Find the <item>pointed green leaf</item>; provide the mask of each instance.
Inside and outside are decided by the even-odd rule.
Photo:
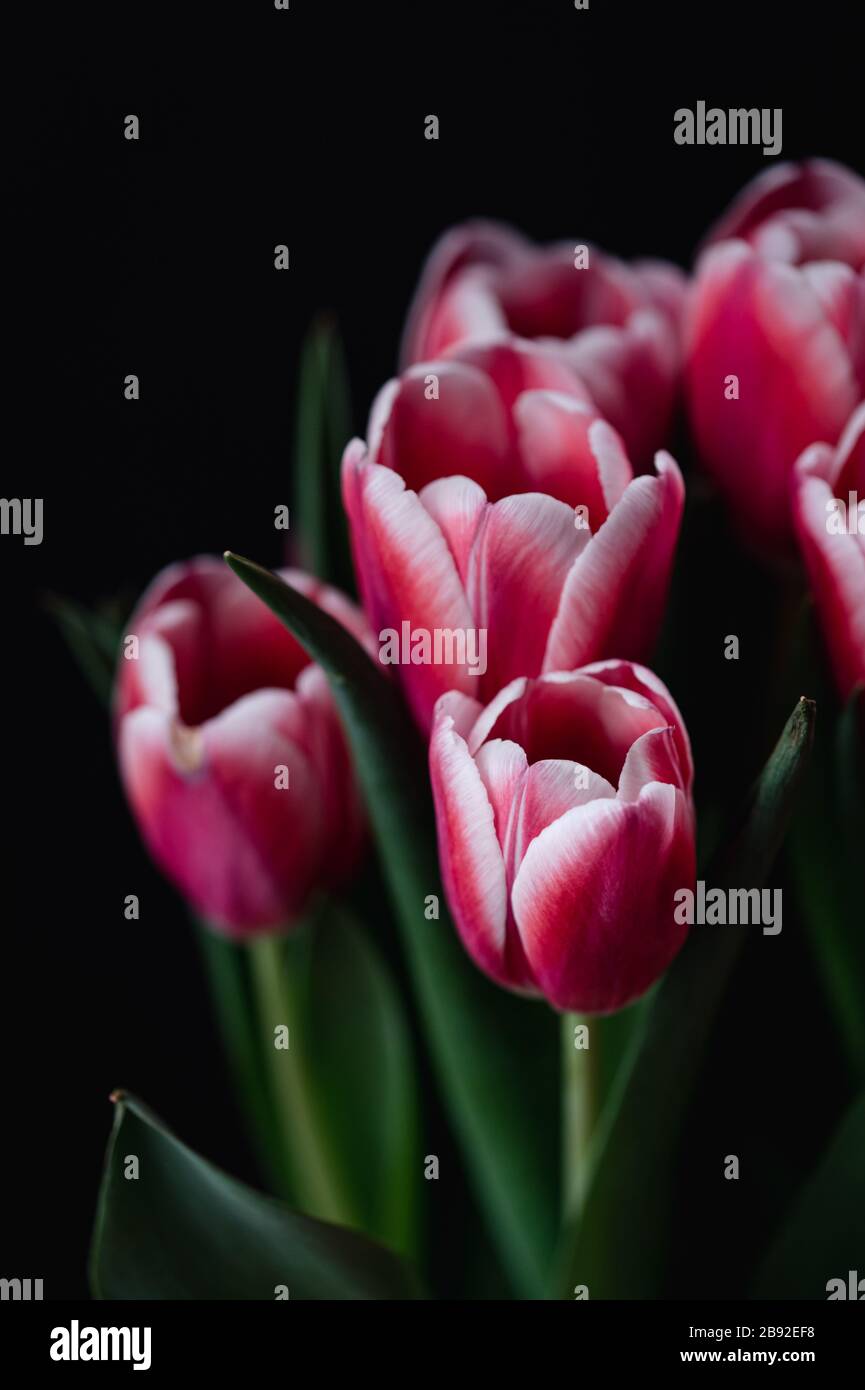
[[[755,1292],[757,1298],[826,1300],[828,1280],[841,1279],[846,1289],[850,1271],[857,1271],[857,1279],[865,1278],[865,1092],[861,1093],[849,1110],[811,1179],[805,1184],[768,1255],[758,1277]]]
[[[555,1019],[548,1009],[518,1000],[489,983],[469,961],[447,916],[439,874],[434,821],[425,752],[397,688],[342,626],[270,572],[238,556],[226,556],[233,570],[266,602],[328,674],[349,737],[400,922],[405,953],[442,1092],[466,1156],[475,1189],[516,1288],[533,1295],[543,1287],[558,1222],[558,1039]],[[423,910],[430,894],[439,898],[440,919],[427,921]]]
[[[114,1126],[109,1144],[91,1254],[91,1283],[95,1296],[103,1299],[274,1300],[281,1285],[292,1299],[404,1299],[418,1296],[413,1274],[390,1252],[345,1229],[306,1218],[245,1186],[181,1144],[141,1102],[122,1094],[117,1096]],[[137,1177],[131,1162],[137,1159]]]
[[[592,1150],[592,1171],[584,1210],[563,1233],[558,1295],[571,1298],[576,1285],[588,1285],[590,1298],[651,1298],[659,1293],[666,1253],[673,1158],[684,1111],[695,1082],[703,1049],[730,973],[750,926],[693,927],[688,941],[661,984],[641,1023],[630,1056],[605,1107]],[[782,841],[810,748],[814,718],[814,703],[802,699],[795,708],[765,768],[748,805],[732,828],[725,848],[705,877],[708,886],[749,888],[762,886]]]
[[[416,1255],[419,1196],[425,1185],[420,1146],[414,1051],[402,1003],[390,972],[374,942],[341,909],[329,904],[314,924],[309,943],[308,980],[301,1039],[310,1060],[314,1091],[352,1209],[351,1224],[401,1254]]]
[[[240,1010],[247,1027],[234,1050],[240,1065],[241,1094],[261,1083],[265,1092],[263,1137],[276,1152],[279,1195],[308,1214],[349,1225],[403,1254],[416,1254],[419,1196],[422,1180],[413,1048],[400,999],[387,966],[376,947],[340,906],[323,901],[304,924],[283,937],[268,936],[234,948],[248,965],[251,989]],[[288,1048],[274,1048],[274,1027],[288,1028]]]
[[[90,610],[71,599],[51,594],[44,599],[45,609],[55,620],[75,660],[99,700],[107,705],[110,699],[121,638],[120,627],[102,614]]]
[[[339,471],[342,454],[351,434],[351,413],[347,369],[337,326],[325,316],[313,322],[302,348],[299,376],[294,467],[297,496],[295,520],[300,539],[298,548],[305,567],[320,578],[350,591],[352,582],[346,524],[339,498]]]
[[[861,874],[855,871],[865,839],[863,740],[861,722],[862,691],[852,697],[833,731],[830,726],[821,731],[809,771],[804,796],[792,826],[789,859],[812,950],[850,1065],[860,1081],[865,1079],[865,933],[862,929]]]

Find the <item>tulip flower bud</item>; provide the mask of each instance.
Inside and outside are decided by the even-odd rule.
[[[691,424],[701,462],[721,491],[744,538],[766,559],[783,563],[794,554],[789,494],[792,469],[801,452],[816,439],[836,443],[847,419],[865,391],[865,277],[839,261],[812,262],[799,266],[768,258],[739,239],[713,245],[700,260],[688,310],[686,332],[686,380]]]
[[[155,861],[208,923],[232,938],[291,924],[318,885],[338,883],[356,864],[363,835],[363,816],[345,742],[325,676],[278,620],[220,560],[204,557],[164,569],[145,593],[130,621],[115,688],[116,737],[122,781],[138,825]],[[362,616],[345,597],[295,570],[281,576],[362,640],[369,640]]]
[[[676,395],[680,360],[679,332],[686,280],[679,268],[660,261],[642,261],[629,266],[591,246],[564,244],[538,248],[507,226],[481,221],[456,227],[443,236],[430,255],[411,308],[403,340],[403,366],[448,354],[455,346],[481,343],[507,332],[551,346],[579,372],[601,414],[617,428],[638,468],[650,465],[654,451],[667,442]]]
[[[771,258],[795,264],[825,260],[842,261],[857,271],[865,265],[865,182],[852,171],[832,161],[818,159],[774,165],[747,185],[710,233],[706,244],[736,238],[746,240],[754,249]]]
[[[486,702],[513,677],[572,668],[609,655],[637,659],[648,655],[661,619],[683,507],[684,489],[678,467],[668,454],[657,455],[655,476],[634,477],[619,436],[582,396],[565,365],[542,350],[502,343],[458,351],[445,361],[413,368],[381,393],[370,420],[368,452],[359,440],[348,445],[343,462],[343,495],[350,525],[355,565],[368,616],[382,644],[386,634],[428,635],[431,651],[400,655],[400,677],[418,724],[428,732],[436,698],[453,687]],[[424,379],[436,375],[441,389],[437,399],[424,396]],[[451,649],[435,647],[436,634],[452,635]],[[484,660],[471,661],[470,645]]]
[[[606,661],[575,671],[513,681],[486,707],[456,691],[437,701],[429,754],[443,880],[461,940],[477,965],[497,982],[513,990],[542,996],[557,1009],[606,1014],[641,996],[665,970],[683,943],[686,927],[676,920],[675,893],[694,884],[695,836],[690,745],[682,719],[666,688],[649,670],[623,661]]]
[[[841,697],[847,700],[856,685],[865,682],[865,401],[854,412],[836,449],[821,442],[806,449],[797,463],[793,481],[793,510],[796,529]]]

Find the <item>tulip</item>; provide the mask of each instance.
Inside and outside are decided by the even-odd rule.
[[[134,659],[121,659],[114,695],[119,764],[126,794],[146,844],[159,866],[209,924],[231,938],[285,926],[299,915],[316,887],[344,879],[358,858],[364,823],[347,750],[325,676],[276,618],[220,560],[204,557],[164,569],[145,593],[130,621],[125,647]],[[282,577],[364,641],[368,636],[361,615],[342,595],[291,569]]]
[[[634,478],[619,436],[580,396],[549,385],[566,367],[540,352],[503,346],[464,350],[457,359],[416,368],[385,390],[372,414],[369,451],[359,439],[351,442],[343,458],[343,496],[350,523],[355,566],[367,614],[380,640],[380,660],[388,660],[389,634],[464,634],[465,649],[419,651],[398,669],[417,723],[428,732],[437,696],[454,687],[486,702],[513,677],[570,668],[607,656],[644,657],[660,626],[683,506],[684,484],[674,460],[663,452],[657,455],[655,475]],[[423,382],[432,370],[440,375],[440,399],[425,399]],[[483,667],[469,659],[470,634],[483,637]]]
[[[770,257],[795,264],[826,260],[841,261],[858,270],[865,266],[865,183],[857,174],[832,161],[818,159],[773,166],[748,184],[710,233],[706,243],[737,238],[746,240],[754,249]]]
[[[460,937],[475,963],[498,983],[512,990],[543,997],[558,1010],[605,1014],[640,997],[670,964],[688,931],[675,909],[675,892],[694,888],[695,836],[690,745],[683,721],[666,687],[648,669],[616,660],[512,682],[485,708],[459,691],[443,695],[436,705],[429,755],[444,886]]]
[[[865,277],[841,262],[815,262],[799,267],[764,256],[739,239],[712,246],[700,260],[687,316],[686,337],[686,381],[692,428],[701,462],[721,491],[745,540],[768,560],[783,562],[794,554],[789,500],[790,479],[797,457],[815,439],[836,443],[847,419],[865,391]]]
[[[852,415],[836,450],[821,442],[806,448],[797,463],[793,483],[793,509],[797,534],[841,697],[847,699],[858,684],[865,684],[865,401]]]
[[[648,260],[628,265],[590,246],[580,250],[570,243],[538,248],[507,226],[480,221],[454,228],[442,237],[430,255],[408,317],[402,348],[402,366],[445,355],[460,344],[485,342],[505,332],[553,346],[580,374],[601,414],[618,429],[639,468],[649,465],[654,451],[668,441],[680,366],[679,330],[686,279],[679,269],[665,262]]]

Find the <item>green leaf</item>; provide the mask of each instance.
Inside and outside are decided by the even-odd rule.
[[[789,858],[811,946],[852,1069],[861,1082],[865,1077],[865,933],[862,929],[861,874],[856,872],[865,838],[863,743],[860,722],[862,691],[852,696],[833,731],[828,727],[818,739],[800,808],[792,825]]]
[[[349,1231],[305,1217],[245,1186],[181,1144],[149,1110],[131,1096],[119,1094],[99,1200],[91,1258],[91,1286],[96,1297],[106,1299],[189,1299],[274,1300],[278,1286],[287,1286],[290,1299],[401,1299],[419,1296],[414,1276],[393,1254]],[[138,1160],[138,1178],[125,1176],[132,1156]]]
[[[381,953],[343,908],[325,900],[287,936],[241,943],[229,941],[201,923],[199,937],[238,1099],[244,1110],[271,1190],[307,1214],[353,1226],[402,1254],[416,1255],[422,1170],[414,1054],[401,999]],[[290,1048],[275,1050],[273,1027],[281,1023],[289,1028]]]
[[[202,921],[196,921],[197,936],[207,975],[211,1000],[218,1022],[236,1096],[243,1112],[269,1188],[283,1197],[296,1201],[299,1194],[288,1185],[289,1159],[285,1152],[282,1134],[276,1122],[274,1103],[261,1030],[259,1026],[251,957],[246,943],[228,939]]]
[[[254,936],[246,943],[251,969],[255,1005],[254,1027],[269,1093],[271,1119],[280,1145],[283,1162],[279,1192],[307,1214],[341,1225],[352,1225],[352,1213],[337,1170],[336,1158],[323,1127],[321,1110],[313,1079],[307,1010],[309,989],[310,923],[296,927],[288,938],[272,932]]]
[[[755,1286],[756,1298],[826,1300],[828,1280],[839,1277],[846,1286],[849,1272],[858,1270],[859,1279],[865,1275],[865,1094],[863,1091],[848,1111],[812,1177],[806,1182],[762,1267]]]
[[[351,745],[399,919],[405,954],[444,1099],[464,1151],[477,1195],[515,1286],[524,1294],[536,1296],[543,1287],[558,1223],[558,1035],[555,1019],[547,1008],[518,1000],[488,982],[467,957],[446,914],[439,873],[434,820],[424,748],[396,688],[344,628],[269,571],[229,553],[229,565],[275,612],[329,676]],[[426,920],[423,909],[429,895],[439,897],[440,920]]]
[[[104,615],[90,610],[71,599],[51,594],[44,598],[44,607],[56,622],[72,654],[97,697],[104,704],[109,704],[121,639],[121,627]]]
[[[285,936],[269,935],[237,948],[249,972],[249,993],[240,1000],[241,1029],[228,1038],[238,1064],[238,1087],[244,1099],[255,1100],[257,1085],[264,1087],[263,1126],[260,1113],[252,1115],[266,1152],[276,1155],[276,1188],[279,1194],[310,1215],[352,1226],[403,1254],[417,1254],[419,1193],[422,1181],[413,1049],[399,995],[380,952],[342,908],[322,901],[304,923]],[[275,1028],[288,1027],[288,1048],[274,1048]]]
[[[631,1054],[605,1107],[592,1149],[588,1195],[580,1216],[570,1223],[563,1236],[558,1295],[570,1298],[576,1285],[588,1285],[590,1298],[652,1298],[659,1293],[665,1264],[674,1153],[686,1105],[695,1082],[702,1053],[730,972],[751,926],[693,927],[688,942],[658,988],[653,1003],[641,1019]],[[748,805],[732,827],[727,844],[705,877],[710,887],[760,887],[765,880],[783,838],[810,747],[814,718],[814,703],[802,699],[795,708],[765,768]]]
[[[328,318],[320,318],[312,324],[302,349],[299,376],[294,467],[297,492],[295,516],[300,536],[299,550],[304,566],[318,577],[350,591],[353,585],[346,524],[339,498],[339,474],[342,454],[351,434],[351,411],[347,372],[342,345],[335,324]]]
[[[309,1058],[314,1093],[350,1205],[351,1224],[403,1255],[416,1254],[419,1199],[424,1182],[420,1146],[414,1051],[400,997],[388,968],[375,944],[343,911],[329,904],[309,934],[308,980],[302,1026],[304,1036],[297,1039]]]

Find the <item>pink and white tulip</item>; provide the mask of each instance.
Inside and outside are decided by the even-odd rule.
[[[209,925],[232,937],[288,926],[322,883],[340,882],[356,863],[363,835],[363,815],[346,745],[326,678],[272,613],[219,559],[202,557],[164,569],[144,594],[126,630],[138,640],[138,659],[120,659],[115,692],[116,737],[122,781],[141,833],[156,862]],[[284,571],[282,577],[364,641],[369,635],[360,613],[344,596],[297,571]]]
[[[865,401],[853,414],[836,449],[821,442],[808,447],[797,462],[793,483],[793,509],[797,535],[841,697],[847,699],[858,684],[865,685],[865,497]]]
[[[414,369],[381,395],[371,418],[369,450],[357,439],[348,446],[343,461],[343,496],[350,523],[355,566],[366,611],[374,631],[482,631],[486,634],[487,670],[473,675],[467,662],[400,665],[399,672],[413,712],[422,729],[429,730],[435,700],[452,688],[486,702],[513,677],[571,668],[609,655],[640,659],[650,651],[661,621],[683,508],[684,486],[672,457],[659,452],[654,475],[634,478],[619,436],[579,395],[539,384],[568,370],[539,350],[521,351],[502,345],[469,351],[461,360]],[[422,379],[434,366],[441,374],[439,400],[425,399]]]
[[[857,270],[865,267],[865,183],[856,173],[833,161],[818,159],[775,165],[748,183],[710,233],[707,244],[735,238],[746,240],[756,250],[769,257],[795,264],[824,260],[841,261]]]
[[[441,238],[429,256],[407,320],[401,358],[403,366],[443,356],[459,345],[483,343],[507,333],[552,347],[578,371],[602,415],[617,428],[638,468],[649,464],[655,450],[668,442],[680,367],[679,330],[685,290],[684,273],[666,262],[647,260],[629,265],[588,246],[588,264],[577,269],[574,244],[538,247],[507,226],[478,220],[452,229]]]
[[[769,560],[784,562],[794,554],[789,482],[798,456],[816,439],[836,443],[849,416],[865,392],[865,275],[838,261],[811,262],[800,267],[765,256],[740,239],[715,244],[701,258],[693,287],[686,325],[686,381],[691,423],[700,461],[716,483],[746,541]]]
[[[665,686],[648,669],[620,661],[605,661],[574,671],[512,681],[487,707],[457,691],[446,694],[437,702],[429,754],[444,885],[460,938],[476,964],[495,981],[514,990],[545,997],[556,1009],[606,1014],[640,997],[669,965],[683,943],[688,927],[675,920],[675,892],[694,888],[695,835],[690,744],[682,718]]]

